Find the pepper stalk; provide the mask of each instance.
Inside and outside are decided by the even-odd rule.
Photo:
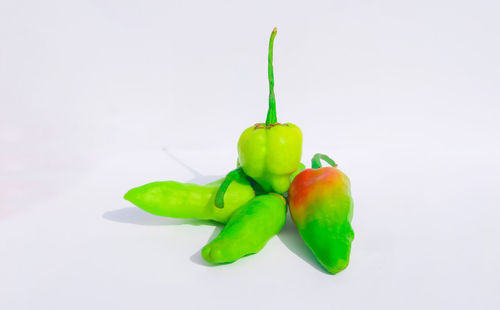
[[[266,120],[266,127],[277,123],[276,108],[276,103],[274,89],[274,84],[273,61],[273,45],[274,39],[277,33],[277,28],[275,27],[272,32],[270,38],[269,44],[268,61],[268,69],[269,91],[269,105]]]
[[[337,167],[337,165],[333,159],[331,159],[328,155],[318,153],[314,155],[311,161],[311,165],[312,169],[317,169],[322,167],[321,160],[325,161],[333,167]]]

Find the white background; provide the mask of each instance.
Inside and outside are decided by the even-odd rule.
[[[213,308],[254,309],[258,308],[379,309],[498,309],[500,211],[500,30],[499,1],[263,1],[235,2],[223,1],[0,1],[0,309],[144,309]],[[315,152],[329,153],[351,179],[355,206],[353,225],[356,233],[349,269],[333,277],[323,272],[300,239],[292,222],[259,253],[224,266],[208,267],[200,257],[200,248],[221,229],[205,222],[162,218],[146,214],[121,198],[132,187],[156,180],[175,180],[205,183],[235,168],[237,138],[246,127],[265,120],[267,105],[267,47],[269,34],[275,25],[279,29],[275,44],[275,69],[278,121],[296,123],[304,133],[303,161],[308,163]]]

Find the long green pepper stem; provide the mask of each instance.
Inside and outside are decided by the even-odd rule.
[[[337,165],[333,159],[332,159],[328,156],[324,154],[316,153],[312,159],[311,164],[311,165],[313,169],[317,169],[322,167],[321,162],[321,160],[325,161],[333,167],[336,167]]]
[[[273,62],[273,45],[274,39],[277,33],[277,28],[275,27],[272,32],[270,38],[269,44],[268,65],[269,92],[269,104],[267,116],[266,121],[266,127],[277,123],[276,108],[276,103],[274,89],[274,85]]]
[[[218,190],[216,194],[215,201],[215,206],[218,208],[223,208],[224,206],[224,196],[229,186],[233,181],[242,180],[246,179],[246,177],[242,169],[238,168],[228,173]]]
[[[227,190],[232,182],[236,181],[242,183],[249,182],[251,186],[254,191],[255,195],[261,195],[267,193],[262,187],[262,186],[257,183],[251,178],[247,176],[244,172],[242,168],[237,168],[228,173],[224,179],[216,193],[215,202],[215,206],[218,208],[224,208],[224,198]]]

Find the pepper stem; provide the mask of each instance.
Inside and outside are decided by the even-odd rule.
[[[225,193],[232,182],[246,178],[246,176],[243,171],[242,168],[238,168],[234,170],[233,170],[227,174],[224,180],[220,186],[216,194],[215,201],[215,206],[219,208],[223,208],[224,206],[224,199]]]
[[[240,181],[247,180],[250,184],[253,189],[256,196],[268,193],[256,182],[245,174],[242,168],[238,168],[233,170],[228,173],[218,189],[216,194],[215,201],[215,206],[219,208],[224,208],[224,200],[225,194],[228,188],[233,181]],[[239,162],[238,165],[239,167]]]
[[[277,32],[277,28],[275,27],[272,32],[270,38],[269,44],[268,63],[268,68],[269,90],[269,104],[266,121],[266,126],[268,126],[277,123],[276,109],[276,105],[274,89],[274,84],[273,61],[273,43]]]
[[[333,167],[336,167],[337,165],[334,160],[332,160],[328,155],[318,153],[314,155],[311,162],[311,165],[313,169],[317,169],[322,167],[321,162],[321,160],[325,161]]]

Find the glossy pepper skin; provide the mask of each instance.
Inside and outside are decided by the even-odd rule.
[[[258,183],[268,192],[274,192],[282,194],[287,191],[290,184],[290,177],[299,167],[301,155],[302,137],[300,129],[296,126],[292,124],[276,124],[268,126],[264,124],[258,124],[245,130],[239,139],[238,146],[239,161],[244,172]]]
[[[226,223],[235,210],[242,206],[252,199],[255,195],[253,188],[246,179],[241,179],[231,183],[228,188],[224,198],[225,208],[219,208],[215,207],[215,195],[223,179],[221,179],[205,185],[201,185],[171,181],[155,182],[131,189],[125,194],[124,198],[144,210],[155,215],[176,218],[213,220],[222,223]]]
[[[228,173],[226,177],[225,177],[216,194],[215,203],[216,207],[220,208],[224,208],[224,199],[225,193],[229,185],[233,182],[237,180],[246,180],[250,182],[255,191],[255,195],[259,195],[264,194],[269,192],[266,191],[253,179],[249,177],[244,173],[242,168],[240,167]],[[290,183],[296,175],[305,169],[305,164],[300,163],[298,168],[295,172],[291,174],[288,182]],[[239,161],[237,166],[240,166]]]
[[[284,225],[286,216],[286,201],[282,196],[275,194],[259,195],[240,208],[235,211],[218,236],[204,247],[201,253],[203,258],[210,263],[228,263],[233,262],[246,255],[257,253],[264,247],[268,240],[278,233]]]
[[[270,37],[269,48],[268,66],[269,86],[270,90],[269,97],[269,107],[267,117],[265,123],[259,123],[246,129],[239,138],[238,145],[238,157],[240,165],[244,173],[256,181],[267,192],[273,192],[281,194],[286,192],[290,184],[290,177],[299,167],[301,157],[302,145],[302,135],[301,131],[297,126],[290,123],[281,124],[277,122],[275,97],[274,90],[274,78],[272,62],[273,60],[273,43],[277,30],[275,27]]]
[[[317,154],[313,160],[313,168],[304,170],[296,176],[291,185],[288,194],[290,212],[293,220],[296,225],[301,236],[318,260],[328,272],[334,274],[346,268],[349,263],[351,244],[354,238],[354,232],[350,224],[353,213],[353,202],[350,189],[350,182],[347,176],[335,167],[335,163],[325,155]],[[322,167],[318,159],[323,159],[332,163],[333,167]]]

